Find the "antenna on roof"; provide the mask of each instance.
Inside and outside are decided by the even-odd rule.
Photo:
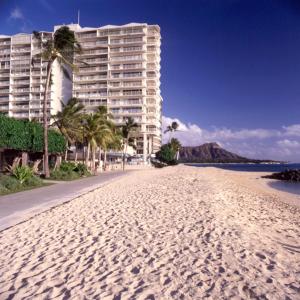
[[[80,10],[78,10],[78,20],[77,24],[79,25],[80,21]]]

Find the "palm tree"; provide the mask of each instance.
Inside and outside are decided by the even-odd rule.
[[[136,130],[137,127],[138,129],[138,124],[136,123],[135,122],[133,118],[129,117],[128,117],[125,123],[125,125],[123,125],[121,129],[122,135],[123,153],[123,170],[125,170],[125,155],[127,152],[128,145],[129,146],[133,146],[134,148],[134,142],[132,136],[132,132]]]
[[[96,113],[92,114],[89,114],[84,117],[85,121],[82,126],[84,127],[85,137],[87,141],[87,146],[86,165],[88,165],[90,154],[91,152],[92,156],[91,161],[91,167],[90,165],[91,170],[95,175],[96,171],[96,167],[95,163],[96,159],[96,150],[97,148],[103,140],[105,135],[109,135],[111,134],[111,130],[106,122],[103,122],[103,119]]]
[[[178,139],[174,138],[172,138],[169,144],[172,149],[176,152],[175,159],[178,160],[179,158],[179,151],[182,146]]]
[[[59,112],[51,117],[55,120],[54,121],[51,126],[56,126],[59,130],[66,140],[66,148],[67,150],[69,145],[76,144],[76,142],[81,141],[82,137],[81,130],[81,124],[80,122],[82,117],[82,113],[84,106],[80,104],[77,98],[70,98],[67,104],[62,103],[62,111]],[[65,159],[66,161],[66,156]]]
[[[114,134],[114,130],[115,126],[113,122],[111,121],[112,117],[112,116],[108,111],[106,106],[99,106],[97,109],[96,113],[99,117],[99,121],[102,125],[102,127],[106,130],[102,130],[99,134],[98,138],[99,156],[98,160],[100,166],[101,160],[102,148],[104,151],[104,159],[103,163],[105,168],[106,162],[106,156],[108,148],[108,145],[113,138]]]
[[[40,42],[41,49],[41,53],[37,54],[33,59],[32,62],[34,65],[34,60],[37,56],[47,62],[47,77],[44,90],[43,109],[43,116],[44,138],[44,172],[46,178],[50,177],[48,158],[48,121],[47,104],[48,92],[50,84],[52,67],[55,61],[57,61],[61,67],[63,72],[66,77],[70,78],[67,68],[75,69],[74,60],[74,53],[81,53],[81,47],[75,37],[74,33],[66,26],[62,26],[57,30],[51,38],[45,38],[43,33],[38,32],[34,31],[33,34],[36,40]]]
[[[164,132],[165,133],[170,132],[169,139],[169,143],[170,141],[172,136],[172,132],[176,132],[178,130],[179,124],[175,121],[174,121],[170,124],[172,125],[168,125],[167,128]]]

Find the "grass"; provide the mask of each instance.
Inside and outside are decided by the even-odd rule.
[[[0,196],[1,196],[17,193],[25,191],[30,190],[36,189],[48,186],[55,184],[56,183],[50,183],[46,182],[48,183],[43,183],[42,185],[38,186],[25,186],[21,189],[12,191],[10,190],[9,190],[6,192],[2,193],[0,189]]]
[[[3,175],[1,176],[0,177],[0,195],[5,195],[19,192],[36,188],[41,187],[48,185],[48,183],[43,182],[43,180],[38,177],[34,176],[33,175],[27,178],[23,181],[18,180],[15,176],[9,175]]]

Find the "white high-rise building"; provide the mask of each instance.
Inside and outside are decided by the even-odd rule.
[[[107,106],[117,125],[123,125],[130,116],[140,126],[136,138],[137,154],[143,155],[145,161],[150,153],[155,153],[161,145],[161,109],[162,99],[160,91],[160,29],[158,25],[152,25],[133,23],[122,26],[114,26],[110,25],[97,28],[82,28],[77,24],[67,25],[75,34],[83,49],[83,53],[74,57],[79,71],[73,73],[73,83],[67,81],[58,65],[54,65],[52,76],[53,83],[49,93],[49,113],[53,114],[61,109],[61,101],[65,102],[72,96],[77,98],[85,107],[87,112],[93,112],[100,105]],[[39,59],[32,67],[31,62],[32,56],[39,52],[39,46],[32,34],[20,34],[13,36],[0,36],[0,111],[17,118],[42,119],[42,105],[43,89],[46,76],[46,63]],[[45,38],[53,33],[42,32]],[[62,25],[53,27],[55,31]]]
[[[39,43],[32,34],[18,34],[13,36],[6,36],[0,35],[0,112],[7,114],[12,117],[20,119],[33,119],[42,120],[43,99],[43,95],[47,71],[47,62],[43,62],[41,57],[35,56],[41,51]],[[52,70],[52,83],[50,88],[48,97],[49,101],[49,115],[54,114],[61,109],[61,101],[66,101],[72,94],[72,83],[65,78],[61,69],[56,63]],[[52,33],[42,32],[43,38],[51,37]],[[34,56],[34,64],[31,62]]]

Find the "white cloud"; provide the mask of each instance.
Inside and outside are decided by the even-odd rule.
[[[277,141],[277,143],[280,147],[289,148],[300,148],[300,142],[294,140],[284,139],[285,140],[281,140]]]
[[[19,9],[21,8],[16,7],[11,11],[10,15],[10,19],[14,19],[16,20],[18,19],[23,20],[24,18],[24,16],[21,10]]]
[[[163,130],[175,120],[179,125],[178,131],[171,134],[167,133],[163,135],[163,142],[166,143],[171,136],[177,137],[184,146],[197,146],[207,142],[217,142],[223,147],[228,150],[249,158],[272,159],[281,160],[300,161],[300,156],[298,155],[300,148],[300,138],[288,139],[286,137],[291,136],[300,137],[300,124],[292,125],[287,127],[283,127],[279,129],[265,129],[261,128],[255,129],[244,129],[234,130],[225,127],[223,128],[214,127],[211,129],[202,128],[196,124],[188,123],[187,124],[176,118],[172,118],[163,116],[162,121]]]
[[[284,131],[284,135],[287,136],[300,136],[300,124],[295,124],[290,126],[284,127],[283,126]]]

